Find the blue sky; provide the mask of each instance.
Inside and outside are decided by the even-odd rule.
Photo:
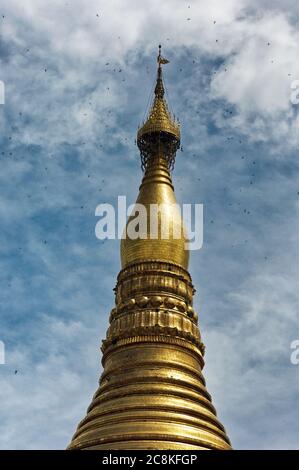
[[[134,144],[137,126],[143,118],[155,74],[157,46],[160,41],[170,64],[165,67],[165,80],[172,108],[181,121],[183,152],[178,152],[173,178],[178,202],[204,203],[204,244],[202,249],[191,253],[190,271],[197,291],[195,301],[206,352],[205,376],[220,418],[224,424],[235,448],[298,449],[299,434],[298,403],[299,367],[290,363],[290,342],[299,338],[298,250],[299,170],[298,160],[299,124],[297,106],[290,104],[291,82],[299,78],[299,8],[296,2],[229,0],[190,1],[174,0],[138,2],[134,0],[45,2],[40,0],[10,1],[0,6],[0,78],[5,84],[5,104],[0,106],[0,143],[1,296],[0,339],[6,344],[6,365],[0,365],[0,448],[5,449],[53,449],[66,447],[96,388],[101,369],[99,346],[108,325],[108,317],[114,301],[112,292],[120,266],[118,240],[100,241],[95,237],[95,207],[102,202],[116,203],[118,195],[126,195],[130,203],[135,202],[141,177],[139,154]]]

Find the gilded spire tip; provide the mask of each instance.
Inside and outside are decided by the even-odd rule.
[[[142,163],[142,168],[145,169],[149,160],[158,152],[162,152],[171,170],[174,164],[175,154],[180,145],[180,129],[179,124],[170,113],[165,98],[165,89],[162,76],[162,65],[170,62],[161,55],[161,45],[159,43],[157,60],[158,64],[157,76],[154,94],[154,98],[147,119],[138,130],[137,137],[137,144],[140,150]]]
[[[169,62],[169,60],[163,57],[162,58],[161,52],[161,48],[162,48],[161,44],[159,44],[158,49],[158,54],[157,59],[158,65],[158,69],[161,69],[161,65],[164,64],[170,63]]]

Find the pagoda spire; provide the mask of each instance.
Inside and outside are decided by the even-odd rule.
[[[170,170],[174,167],[175,155],[180,146],[180,124],[170,112],[165,97],[165,90],[162,73],[162,65],[170,62],[161,56],[161,47],[159,44],[159,53],[157,57],[158,68],[157,69],[157,76],[153,100],[146,120],[138,130],[137,135],[137,144],[139,148],[141,157],[142,168],[145,169],[150,159],[156,156],[157,152],[164,157]]]
[[[180,145],[180,125],[170,113],[165,97],[165,92],[162,75],[162,65],[170,62],[161,56],[161,45],[159,47],[157,74],[153,100],[146,119],[138,130],[137,135],[137,144],[140,151],[141,163],[144,174],[136,204],[141,204],[147,210],[147,233],[145,238],[132,239],[126,235],[121,242],[121,256],[122,268],[134,262],[154,260],[175,263],[187,269],[189,258],[187,238],[180,211],[178,208],[170,173],[174,166],[176,153]],[[158,229],[159,237],[153,238],[150,233],[151,222],[150,218],[153,205],[164,207],[163,215],[163,223],[169,227],[169,237],[164,239],[161,235],[162,220],[158,220]],[[132,219],[131,217],[128,222],[127,227]]]
[[[157,74],[157,80],[155,88],[155,96],[160,99],[164,99],[164,92],[165,94],[164,86],[162,78],[162,66],[160,65],[164,64],[169,63],[169,61],[161,56],[161,45],[159,45],[159,52],[157,58],[158,67]]]
[[[98,388],[87,411],[87,415],[79,424],[68,449],[125,450],[151,449],[158,450],[204,450],[208,449],[221,450],[232,449],[224,428],[218,420],[202,374],[204,363],[204,347],[198,325],[198,316],[193,307],[193,296],[195,292],[188,269],[189,257],[181,215],[174,207],[176,202],[170,172],[173,167],[176,152],[180,144],[180,127],[169,112],[165,97],[161,66],[168,61],[163,58],[159,47],[157,78],[153,102],[146,120],[138,130],[137,139],[144,173],[137,201],[148,209],[153,204],[164,204],[166,211],[164,217],[170,226],[170,238],[164,239],[159,232],[155,239],[151,237],[132,239],[125,235],[121,242],[121,256],[122,268],[118,276],[115,290],[115,305],[111,311],[109,319],[110,324],[101,348],[103,353],[102,361],[103,369]],[[174,231],[180,228],[181,237],[174,237]]]

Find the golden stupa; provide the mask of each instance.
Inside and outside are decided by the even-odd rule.
[[[123,238],[121,244],[121,258],[122,268],[118,276],[115,291],[115,306],[110,313],[110,324],[102,348],[103,355],[102,362],[104,370],[100,379],[99,386],[88,409],[86,417],[80,422],[68,449],[112,450],[165,449],[221,450],[232,449],[224,428],[218,420],[202,374],[204,349],[197,322],[198,318],[192,306],[194,290],[188,268],[189,253],[186,247],[186,242],[182,220],[174,205],[176,201],[170,173],[173,167],[176,152],[180,146],[180,126],[170,114],[164,95],[164,87],[162,77],[162,64],[169,62],[162,58],[159,45],[158,68],[154,99],[146,121],[138,131],[137,138],[144,174],[137,202],[149,208],[150,204],[164,204],[163,217],[169,218],[169,238]],[[181,237],[173,236],[176,230],[181,230]]]

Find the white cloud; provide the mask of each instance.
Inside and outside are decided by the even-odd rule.
[[[289,102],[289,82],[299,77],[295,3],[289,2],[292,16],[278,3],[229,0],[144,2],[117,0],[100,5],[95,1],[52,2],[11,0],[5,7],[1,33],[7,56],[2,65],[7,94],[1,122],[2,137],[12,136],[12,155],[3,159],[0,178],[3,185],[0,208],[3,227],[1,253],[5,256],[1,262],[3,320],[7,319],[10,342],[21,341],[7,350],[8,363],[0,389],[3,395],[2,448],[37,448],[62,447],[67,444],[95,389],[98,376],[98,341],[103,337],[113,299],[112,290],[119,265],[118,243],[106,244],[105,249],[92,239],[96,221],[93,217],[95,205],[118,194],[137,193],[136,149],[130,144],[154,73],[157,43],[161,41],[166,55],[172,58],[169,71],[178,69],[178,64],[194,56],[201,65],[200,69],[186,63],[187,72],[182,79],[175,74],[175,110],[180,106],[184,118],[187,152],[178,157],[177,185],[192,200],[204,203],[208,214],[215,209],[215,222],[223,228],[216,233],[210,230],[203,251],[210,257],[196,266],[195,285],[208,296],[203,305],[203,338],[207,345],[207,374],[209,388],[235,442],[244,447],[249,445],[295,447],[296,443],[280,436],[279,417],[288,422],[283,431],[297,429],[289,410],[283,408],[273,418],[269,404],[283,396],[287,405],[292,406],[296,389],[296,368],[280,368],[280,362],[287,358],[290,335],[295,334],[298,311],[296,254],[298,226],[290,223],[293,197],[299,189],[285,167],[285,178],[261,168],[265,180],[250,191],[247,187],[254,171],[246,160],[241,160],[238,151],[223,145],[223,135],[233,133],[268,143],[269,154],[257,154],[254,146],[247,148],[250,158],[264,161],[283,144],[285,157],[291,167],[292,161],[288,151],[298,145],[298,119]],[[276,248],[283,240],[289,253],[276,253],[268,268],[264,261],[263,251]],[[251,415],[260,414],[259,426],[267,437],[260,441]],[[244,222],[238,212],[252,205],[252,222]],[[78,161],[79,170],[69,171],[63,165],[66,151],[68,147],[67,163]],[[227,107],[235,107],[232,117],[224,119],[222,110]],[[207,122],[217,124],[219,132],[212,135]],[[221,147],[221,155],[207,152],[214,145]],[[253,247],[242,253],[245,237]],[[271,218],[277,209],[280,215],[276,226]],[[229,187],[225,197],[217,192],[224,185]],[[229,219],[233,226],[229,233],[223,230]],[[231,199],[234,208],[229,212],[224,206]],[[31,331],[30,344],[22,341]],[[237,254],[229,246],[240,244]],[[201,195],[209,196],[210,200],[198,201]],[[67,220],[71,230],[61,230]],[[276,379],[278,371],[284,376],[282,381]],[[148,63],[152,68],[147,74],[144,69]],[[201,159],[189,159],[193,152]]]
[[[286,7],[272,6],[243,0],[191,2],[161,2],[157,0],[144,2],[114,0],[101,5],[91,0],[83,3],[79,0],[68,2],[63,6],[57,0],[48,5],[39,0],[32,0],[22,4],[13,0],[7,8],[7,20],[3,22],[3,35],[18,44],[19,54],[15,55],[13,66],[22,68],[21,83],[16,81],[14,69],[8,72],[7,81],[12,88],[11,93],[16,107],[28,108],[27,97],[44,104],[29,110],[34,119],[33,126],[25,129],[20,137],[26,141],[40,141],[46,124],[51,143],[69,139],[79,141],[89,140],[97,130],[99,138],[105,135],[105,125],[114,126],[113,114],[107,115],[107,109],[119,110],[128,104],[128,90],[125,85],[121,90],[117,75],[113,78],[104,73],[109,62],[109,68],[126,66],[126,74],[136,74],[138,67],[138,54],[153,54],[158,41],[162,41],[166,52],[174,54],[184,47],[195,48],[199,54],[221,59],[222,64],[217,74],[211,80],[211,98],[222,99],[235,107],[236,113],[233,118],[225,122],[215,113],[215,121],[218,126],[236,127],[253,140],[287,140],[291,147],[297,145],[298,124],[290,103],[290,82],[299,77],[298,55],[299,51],[299,36]],[[93,86],[95,90],[82,100],[78,94],[81,88]],[[28,56],[37,61],[37,69],[25,67]],[[62,102],[68,94],[73,101]],[[194,100],[201,89],[194,89]],[[50,94],[43,93],[44,87],[48,87]],[[105,114],[105,123],[99,118]],[[92,100],[92,107],[87,103]]]
[[[292,415],[289,410],[296,409],[299,367],[292,366],[290,359],[291,350],[290,345],[292,340],[298,339],[299,295],[297,287],[299,274],[298,265],[298,252],[295,248],[298,236],[298,207],[296,216],[288,220],[287,224],[278,228],[274,235],[266,225],[263,229],[269,245],[274,249],[276,238],[277,249],[268,260],[257,264],[251,275],[242,280],[231,292],[221,292],[217,300],[205,303],[203,317],[203,339],[207,347],[205,375],[207,379],[208,389],[214,398],[216,406],[232,440],[243,448],[275,449],[273,448],[298,449],[298,443],[294,436],[299,432],[296,414]],[[212,320],[215,315],[216,307],[224,317],[222,324],[215,325]],[[222,254],[223,259],[219,259],[218,263],[225,266],[227,273],[232,261]],[[281,439],[281,432],[286,433],[287,422],[289,427],[289,439]],[[256,239],[253,252],[259,245],[264,248],[263,241]]]
[[[54,318],[44,314],[40,319],[38,328],[33,328],[30,334],[30,339],[25,337],[12,349],[7,345],[6,352],[7,365],[1,367],[1,398],[6,408],[2,410],[1,429],[1,448],[27,449],[48,448],[65,448],[71,437],[71,433],[75,431],[75,423],[85,411],[92,393],[91,383],[95,389],[99,365],[99,358],[95,352],[98,339],[93,327],[88,327],[81,322],[65,321]],[[78,401],[82,403],[81,410]],[[13,427],[7,423],[14,423]]]

